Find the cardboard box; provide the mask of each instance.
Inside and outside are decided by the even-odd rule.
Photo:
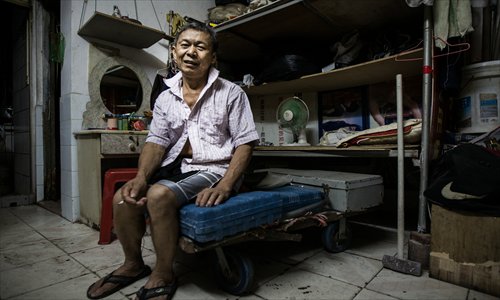
[[[430,267],[430,276],[445,281],[500,297],[500,218],[469,213],[452,211],[433,204],[432,209],[431,240]]]
[[[318,170],[301,170],[277,168],[266,169],[269,173],[286,175],[290,176],[293,183],[311,186],[322,189],[326,186],[328,191],[328,195],[330,204],[333,209],[343,212],[354,211],[362,211],[375,206],[382,204],[384,190],[382,177],[378,175]]]

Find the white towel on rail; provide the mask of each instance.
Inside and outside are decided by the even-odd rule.
[[[435,45],[441,49],[445,49],[446,45],[443,41],[447,41],[448,38],[458,36],[462,37],[467,33],[473,31],[472,22],[472,17],[470,0],[438,0],[434,2],[433,10],[434,14],[434,35],[442,40],[436,39]]]

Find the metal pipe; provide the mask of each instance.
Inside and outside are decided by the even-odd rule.
[[[433,70],[432,59],[433,41],[432,18],[432,6],[425,6],[424,13],[423,44],[424,51],[423,56],[423,94],[422,106],[423,110],[422,123],[421,152],[420,159],[420,180],[419,203],[419,210],[417,231],[422,233],[427,231],[427,222],[426,218],[427,212],[427,201],[423,193],[427,187],[429,158],[429,147],[430,121],[432,101],[432,74]]]
[[[403,259],[404,255],[403,251],[404,245],[404,230],[405,226],[404,213],[404,165],[404,145],[403,110],[402,75],[397,73],[396,77],[397,123],[397,140],[398,158],[397,156],[398,180],[397,203],[398,204],[397,215],[397,254],[399,259]]]

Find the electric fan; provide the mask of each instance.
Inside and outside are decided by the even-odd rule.
[[[304,101],[297,97],[290,97],[281,102],[278,107],[276,116],[280,127],[291,132],[293,135],[294,142],[290,144],[283,144],[286,146],[307,146],[311,145],[307,142],[305,128],[307,124],[309,116],[309,111],[307,106]]]

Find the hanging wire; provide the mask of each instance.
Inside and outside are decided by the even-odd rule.
[[[460,54],[455,57],[454,62],[450,62],[450,59],[451,55],[450,48],[452,47],[447,47],[446,60],[446,68],[445,79],[443,85],[446,88],[448,85],[450,71],[450,67],[454,66],[458,63],[461,56],[460,55]],[[459,51],[458,53],[460,53]]]
[[[134,0],[135,10],[136,20],[139,20],[138,15],[137,1],[135,0]]]
[[[83,19],[85,13],[88,0],[84,0],[83,3],[81,15],[80,21],[79,28],[80,29],[82,25]]]
[[[157,20],[160,30],[163,31],[162,27],[157,14],[155,7],[152,0],[150,0],[151,4],[155,14],[155,16]]]

